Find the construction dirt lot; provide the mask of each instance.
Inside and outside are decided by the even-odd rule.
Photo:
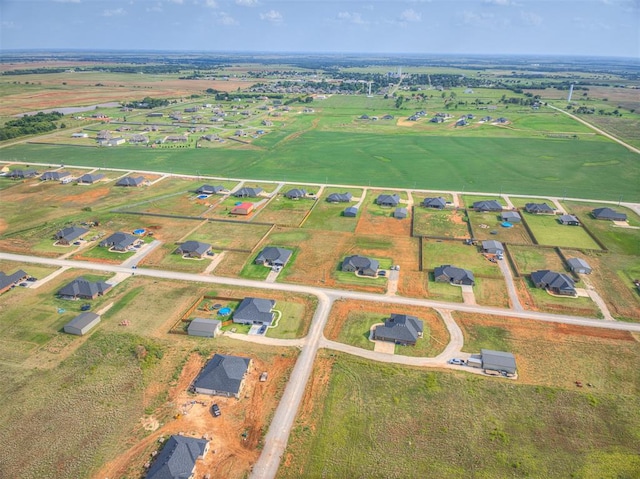
[[[295,361],[295,355],[274,356],[271,365],[253,356],[251,370],[247,377],[241,399],[193,394],[186,391],[206,361],[201,355],[193,352],[185,364],[177,384],[171,388],[164,408],[168,409],[166,422],[161,423],[152,415],[143,417],[137,429],[149,431],[148,435],[114,460],[106,464],[94,477],[98,479],[141,476],[146,464],[152,461],[152,453],[160,448],[159,439],[175,434],[209,439],[209,452],[203,461],[197,461],[195,477],[202,477],[209,472],[212,477],[222,477],[232,479],[245,477],[260,454],[259,444],[282,391],[285,381]],[[218,404],[222,414],[217,418],[210,413],[212,403]],[[265,382],[259,382],[261,371],[269,371],[269,379]]]

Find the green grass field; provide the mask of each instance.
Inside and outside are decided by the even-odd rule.
[[[586,393],[558,388],[550,388],[472,376],[461,373],[442,373],[374,363],[340,354],[333,354],[328,366],[331,372],[327,388],[314,393],[313,405],[295,425],[278,476],[283,479],[297,477],[352,477],[356,470],[358,477],[385,478],[428,477],[450,478],[475,477],[582,477],[632,477],[640,473],[640,461],[635,453],[639,443],[640,417],[640,399],[609,392]]]
[[[501,272],[496,264],[489,261],[480,253],[477,247],[466,245],[459,241],[447,241],[423,240],[423,266],[425,270],[432,270],[436,267],[447,264],[470,270],[477,276],[482,276],[490,278],[502,278]]]
[[[467,219],[462,211],[459,212],[450,210],[437,210],[416,206],[413,211],[413,234],[420,236],[433,236],[455,238],[469,238],[469,233],[466,221]]]
[[[543,215],[538,215],[521,212],[539,244],[543,245],[590,249],[598,250],[601,249],[598,245],[581,226],[577,226],[563,225],[558,222],[557,216]]]
[[[393,130],[393,134],[362,133],[347,131],[321,131],[310,129],[294,137],[260,149],[218,149],[215,162],[211,163],[208,149],[197,149],[153,151],[149,149],[96,149],[89,158],[82,149],[67,146],[23,145],[13,146],[4,150],[4,159],[32,162],[48,162],[101,167],[106,164],[118,168],[130,168],[134,164],[141,169],[190,173],[196,170],[202,175],[281,180],[286,170],[286,180],[319,183],[353,184],[432,189],[446,189],[512,193],[582,197],[588,192],[595,199],[618,199],[621,193],[630,201],[639,201],[640,195],[635,185],[640,181],[640,168],[633,153],[610,141],[598,138],[574,140],[529,138],[469,137],[440,137]],[[615,158],[614,162],[601,162],[601,158]],[[623,178],[616,173],[625,170]],[[350,168],[344,167],[347,160]]]

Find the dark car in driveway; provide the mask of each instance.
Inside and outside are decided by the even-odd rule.
[[[222,414],[221,413],[219,406],[217,404],[213,404],[211,408],[211,411],[214,417],[218,417]]]

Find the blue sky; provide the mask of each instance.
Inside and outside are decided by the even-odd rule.
[[[640,57],[640,0],[291,0],[287,1],[267,0],[0,0],[0,49],[37,49],[50,48],[235,51],[455,54],[526,54]]]

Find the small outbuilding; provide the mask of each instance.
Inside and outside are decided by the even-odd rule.
[[[502,243],[498,241],[494,240],[486,240],[482,242],[482,248],[484,252],[491,254],[502,255],[504,252],[504,247]]]
[[[590,274],[592,271],[592,269],[588,263],[584,260],[580,258],[570,258],[566,260],[571,271],[575,273],[582,274]]]
[[[485,349],[481,349],[482,368],[487,372],[497,372],[505,374],[507,376],[514,376],[517,370],[515,356],[511,353]]]
[[[506,221],[510,223],[520,223],[522,219],[519,213],[514,211],[506,211],[501,213],[501,219],[502,221]]]
[[[81,336],[87,333],[101,321],[100,317],[98,314],[91,312],[84,312],[77,316],[65,325],[63,329],[65,333],[77,335]]]
[[[406,219],[408,215],[408,211],[407,208],[401,207],[395,209],[393,216],[397,219]]]
[[[194,318],[190,323],[188,327],[187,332],[189,336],[193,336],[215,338],[221,333],[221,321],[214,319],[198,318]]]
[[[238,205],[234,206],[230,213],[234,215],[248,215],[252,212],[253,212],[255,205],[254,203],[247,202],[243,202]]]
[[[558,221],[563,225],[579,226],[580,225],[580,221],[577,217],[573,215],[566,214],[558,217]]]
[[[356,217],[358,213],[358,207],[354,206],[349,206],[351,207],[347,207],[343,212],[343,216],[348,217]]]

